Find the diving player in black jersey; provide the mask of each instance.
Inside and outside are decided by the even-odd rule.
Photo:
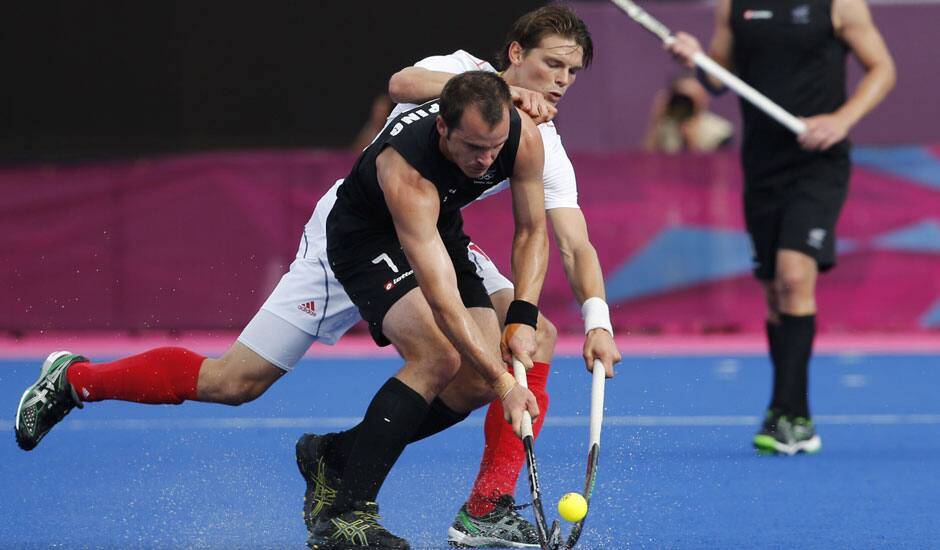
[[[407,444],[442,431],[465,418],[473,410],[498,397],[518,435],[524,410],[537,417],[539,411],[533,393],[517,384],[505,365],[511,355],[531,367],[538,299],[548,261],[542,178],[544,153],[541,138],[532,120],[515,111],[507,84],[495,74],[471,70],[450,80],[438,100],[422,104],[393,120],[363,153],[337,191],[337,198],[326,222],[329,265],[362,315],[378,345],[392,344],[405,360],[403,368],[376,393],[360,425],[332,436],[322,454],[326,468],[344,464],[332,506],[318,515],[308,544],[313,548],[408,548],[408,543],[379,525],[375,500],[384,479]],[[499,324],[483,284],[468,256],[469,237],[463,232],[460,208],[510,176],[516,230],[511,254],[516,296],[506,317],[506,328],[500,341]]]
[[[744,127],[742,151],[745,221],[754,246],[755,276],[763,283],[768,307],[766,328],[774,371],[772,397],[763,426],[752,442],[759,451],[786,454],[819,451],[822,443],[812,424],[808,403],[808,369],[816,328],[816,275],[835,266],[835,226],[847,194],[850,167],[848,131],[881,101],[895,84],[894,63],[864,0],[719,0],[716,10],[716,25],[708,55],[737,74],[745,81],[806,123],[806,130],[797,137],[742,99],[741,103]],[[691,57],[702,49],[695,38],[681,31],[667,49],[691,68]],[[851,51],[866,72],[850,96],[846,97],[845,58]],[[700,74],[706,85],[717,92],[720,84]]]

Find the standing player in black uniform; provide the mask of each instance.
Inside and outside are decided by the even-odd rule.
[[[473,71],[454,77],[442,91],[441,99],[426,103],[393,119],[361,156],[337,192],[337,199],[326,221],[327,249],[331,268],[368,324],[372,336],[379,345],[393,344],[405,360],[403,368],[376,393],[359,426],[332,436],[323,454],[326,468],[343,469],[331,508],[317,511],[309,544],[313,548],[409,548],[406,541],[389,533],[378,522],[376,498],[383,481],[406,445],[454,425],[475,409],[498,397],[518,435],[524,410],[535,416],[539,413],[533,394],[517,384],[504,363],[512,354],[530,367],[535,346],[536,305],[547,265],[547,246],[542,179],[544,153],[539,133],[529,116],[520,116],[513,106],[508,85],[495,74]],[[460,208],[510,176],[516,229],[511,258],[516,290],[500,342],[499,323],[485,289],[468,256],[469,237],[463,232]]]
[[[836,265],[834,229],[847,193],[850,169],[848,131],[882,100],[895,83],[894,63],[864,0],[719,0],[716,10],[716,24],[709,55],[791,113],[803,117],[807,129],[797,137],[744,100],[740,101],[745,129],[741,155],[745,178],[744,203],[746,225],[754,246],[755,275],[764,285],[768,307],[766,327],[774,373],[772,397],[763,427],[754,438],[754,446],[760,451],[788,454],[819,451],[822,443],[811,422],[808,404],[808,368],[816,326],[815,286],[818,274]],[[702,50],[695,38],[685,33],[677,33],[675,42],[666,47],[690,68],[692,55]],[[845,57],[850,50],[865,69],[865,76],[847,99],[845,81]],[[712,91],[719,91],[720,84],[700,74],[702,80]]]

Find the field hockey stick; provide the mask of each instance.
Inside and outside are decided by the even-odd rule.
[[[533,442],[534,440],[531,417],[528,411],[524,411],[522,422],[522,440],[526,458],[529,483],[536,524],[536,529],[542,550],[557,550],[560,545],[560,529],[559,522],[555,519],[550,530],[548,529],[542,504],[538,471]],[[518,360],[513,357],[513,369],[516,380],[522,387],[527,388],[527,377],[524,365]]]
[[[606,372],[604,365],[600,360],[595,359],[593,366],[589,434],[589,449],[585,482],[585,487],[583,495],[588,504],[588,512],[590,509],[590,502],[596,479],[600,442],[601,429],[603,421]],[[581,534],[586,516],[575,523],[565,543],[564,548],[571,549],[575,546]]]
[[[702,70],[718,80],[759,109],[797,135],[802,134],[806,128],[805,123],[785,110],[768,98],[727,70],[702,52],[696,52],[692,58],[693,63]],[[610,0],[632,19],[644,28],[662,40],[664,44],[670,45],[675,39],[670,29],[653,17],[639,6],[630,0]]]

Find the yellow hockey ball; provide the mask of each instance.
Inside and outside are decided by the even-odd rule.
[[[587,512],[588,506],[586,500],[581,494],[574,492],[569,492],[562,496],[558,503],[558,512],[562,518],[570,522],[577,522],[584,518]]]

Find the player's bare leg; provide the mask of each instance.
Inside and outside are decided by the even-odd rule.
[[[767,331],[771,357],[774,369],[772,398],[761,431],[754,437],[754,445],[759,451],[787,454],[818,451],[821,447],[821,441],[810,418],[808,403],[808,370],[815,333],[815,315],[816,311],[815,290],[818,273],[816,261],[811,257],[795,250],[780,250],[777,255],[776,274],[774,281],[765,281],[764,286],[768,304]]]
[[[200,368],[197,385],[197,401],[234,405],[239,405],[252,401],[260,396],[287,372],[274,365],[237,340],[220,358],[206,358]]]

